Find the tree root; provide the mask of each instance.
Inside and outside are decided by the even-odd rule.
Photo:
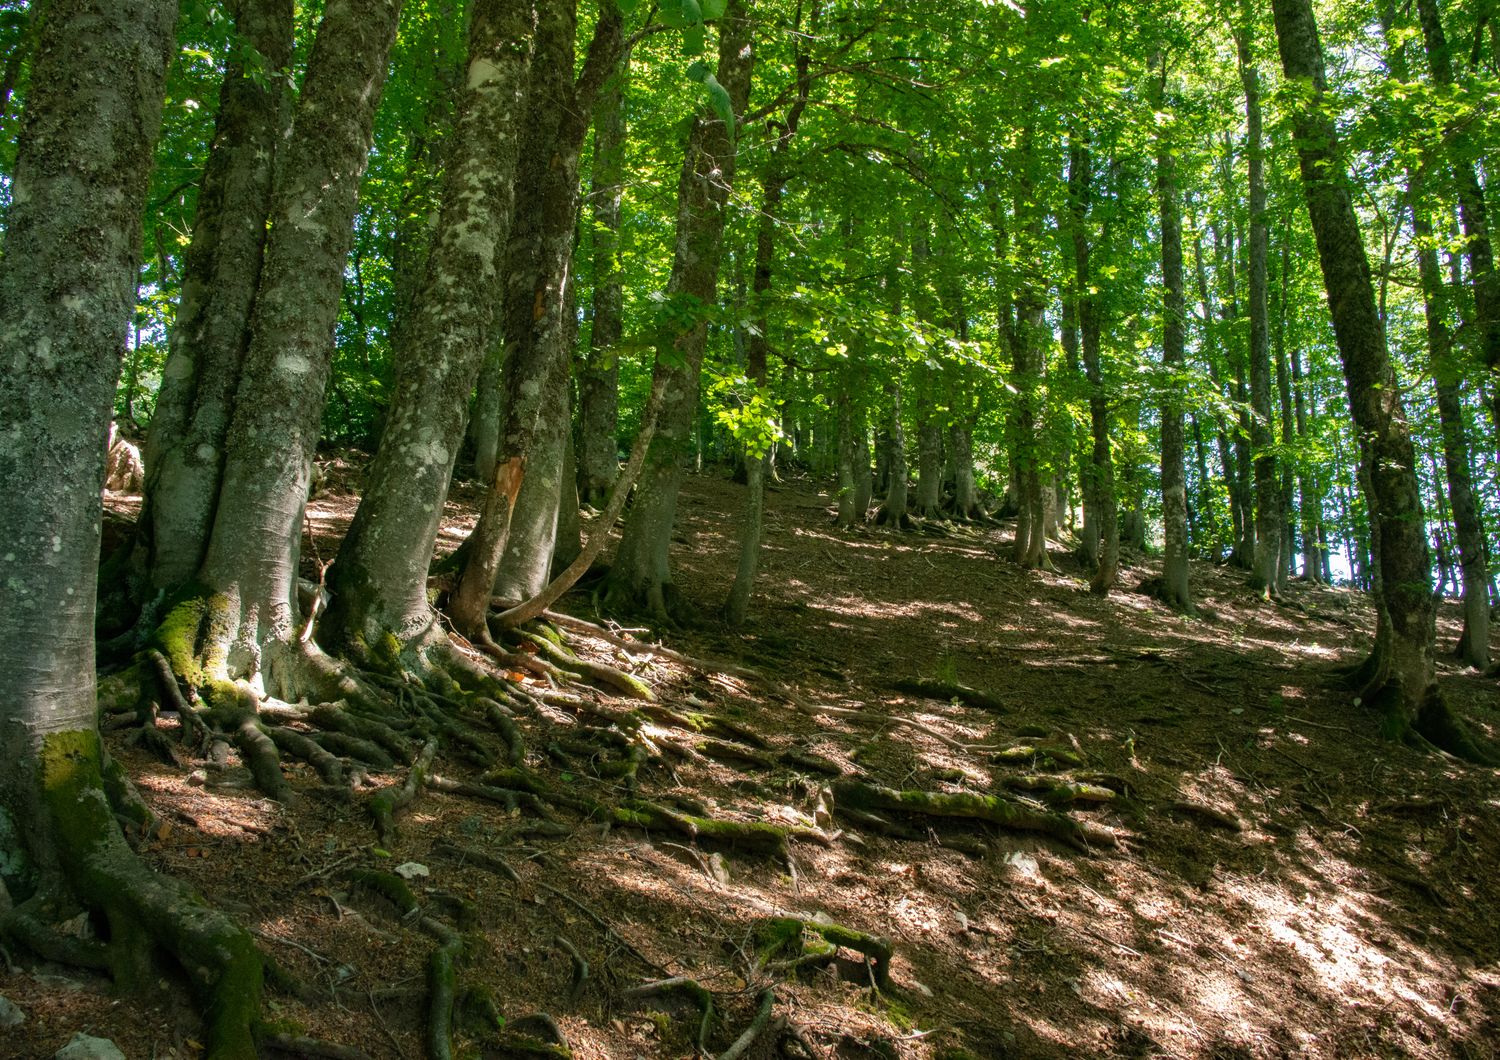
[[[957,682],[923,678],[899,679],[890,686],[900,692],[943,701],[957,700],[969,706],[994,712],[1004,712],[1009,708],[1000,697],[992,693]]]
[[[737,1060],[746,1053],[765,1030],[769,1023],[776,999],[773,988],[768,988],[762,991],[757,1011],[751,1022],[736,1040],[723,1052],[719,1055],[718,1060]]]
[[[882,989],[889,985],[889,968],[894,949],[890,940],[825,920],[790,917],[774,917],[757,929],[757,967],[788,967],[794,971],[825,966],[833,962],[840,947],[858,951],[871,961],[875,984]]]
[[[463,939],[457,932],[430,917],[423,920],[423,927],[438,936],[438,944],[429,957],[427,968],[428,1008],[426,1039],[429,1060],[452,1060],[452,1037],[457,977],[455,965],[463,952]]]
[[[835,781],[833,788],[836,804],[867,810],[885,810],[936,817],[983,820],[1013,830],[1037,832],[1058,839],[1083,852],[1091,852],[1090,841],[1116,846],[1117,841],[1113,833],[1100,827],[1090,826],[1061,814],[991,795],[953,794],[915,790],[897,790],[850,780]]]
[[[1101,803],[1113,801],[1117,793],[1109,787],[1080,781],[1067,781],[1031,774],[1019,776],[1006,777],[1002,782],[1004,786],[1013,790],[1024,791],[1052,805],[1063,805],[1077,803]]]
[[[432,848],[433,853],[453,859],[463,863],[471,863],[477,865],[505,878],[512,882],[520,882],[520,877],[514,868],[503,859],[474,847],[459,847],[441,839]]]
[[[394,815],[412,803],[425,782],[437,749],[436,741],[429,740],[409,772],[405,782],[399,787],[389,787],[381,789],[370,799],[369,808],[380,842],[387,846],[394,840],[396,833]]]
[[[625,803],[614,811],[613,820],[620,825],[677,832],[694,841],[702,840],[745,852],[770,856],[784,857],[787,853],[787,843],[790,838],[807,839],[827,846],[831,838],[817,829],[711,818],[680,813],[655,803],[636,800]]]
[[[554,945],[562,949],[569,957],[573,969],[569,989],[568,1000],[570,1004],[574,1003],[580,995],[588,978],[590,970],[588,963],[570,940],[560,934],[554,937]]]
[[[527,643],[533,645],[557,667],[612,688],[628,697],[648,702],[656,702],[656,695],[644,682],[614,667],[581,658],[543,636],[525,631],[513,631]]]
[[[715,1012],[712,994],[695,980],[687,977],[678,976],[642,984],[624,991],[623,998],[634,1000],[666,994],[679,994],[695,1006],[701,1014],[694,1042],[699,1051],[705,1051]]]
[[[292,1055],[315,1058],[315,1060],[370,1060],[369,1055],[357,1049],[303,1036],[266,1029],[257,1033],[257,1039],[262,1047]]]

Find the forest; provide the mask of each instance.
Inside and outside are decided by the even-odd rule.
[[[1492,0],[900,0],[0,0],[0,1058],[631,1058],[1496,1057],[1500,1050],[1500,423],[1500,281],[1492,245],[1500,151],[1500,7]]]

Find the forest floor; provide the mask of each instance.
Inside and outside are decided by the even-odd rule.
[[[1294,583],[1284,605],[1261,604],[1234,569],[1193,566],[1200,615],[1186,619],[1128,588],[1101,602],[1059,545],[1055,573],[1023,572],[1005,558],[1009,527],[957,528],[951,536],[832,529],[830,490],[800,479],[771,491],[759,591],[746,632],[730,633],[707,622],[659,632],[660,642],[697,659],[732,661],[795,687],[801,702],[854,713],[808,713],[759,682],[581,638],[599,659],[634,671],[669,707],[723,718],[734,736],[695,753],[668,724],[650,730],[677,755],[641,768],[636,795],[698,815],[816,827],[827,843],[792,841],[787,857],[662,831],[612,827],[562,809],[547,826],[487,802],[427,791],[401,820],[400,840],[380,852],[362,802],[335,799],[299,764],[287,767],[298,798],[282,806],[258,796],[234,762],[164,765],[114,733],[110,744],[169,828],[141,846],[145,857],[242,919],[283,966],[317,989],[311,1000],[268,992],[268,1014],[375,1057],[421,1058],[428,936],[347,880],[349,869],[423,865],[413,887],[425,902],[471,900],[484,946],[459,976],[489,988],[505,1018],[549,1012],[579,1058],[691,1057],[699,1017],[682,995],[626,993],[663,976],[690,976],[712,993],[717,1014],[706,1047],[718,1056],[753,1019],[761,989],[774,984],[776,1023],[746,1057],[1500,1057],[1500,775],[1380,741],[1374,720],[1335,679],[1367,649],[1374,616],[1358,593]],[[1113,800],[1071,812],[1121,837],[1081,848],[976,821],[881,813],[888,830],[825,815],[832,778],[777,758],[789,749],[889,789],[1013,794],[1034,772],[1114,789]],[[114,1039],[131,1059],[196,1056],[197,1020],[172,980],[149,1002],[113,997],[102,984],[35,968],[0,975],[0,989],[31,1016],[0,1036],[0,1057],[49,1057],[78,1029]],[[734,568],[741,490],[716,475],[689,476],[680,505],[674,574],[685,599],[709,615],[722,601]],[[774,916],[835,922],[891,940],[890,987],[874,990],[875,969],[850,948],[824,967],[795,974],[765,946]],[[539,751],[579,722],[560,709],[527,722],[533,765],[563,788],[618,803],[620,782],[551,763]],[[1488,739],[1500,734],[1497,683],[1443,662],[1441,680],[1447,699]],[[329,558],[356,501],[336,473],[309,510],[319,556]],[[896,683],[927,679],[988,691],[985,707],[896,690]],[[454,546],[473,517],[473,493],[460,490],[449,509],[442,548]],[[443,841],[505,859],[518,881],[444,854]],[[1120,579],[1129,588],[1153,572],[1151,560],[1132,556]],[[561,935],[589,964],[579,990]],[[593,706],[608,714],[635,705],[598,692]],[[1457,611],[1444,607],[1439,642],[1452,643]],[[562,609],[597,621],[583,592]],[[448,759],[441,771],[461,780],[480,772]],[[370,785],[400,783],[400,772],[372,775]]]

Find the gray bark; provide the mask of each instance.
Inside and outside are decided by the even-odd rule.
[[[499,247],[503,247],[513,208],[519,132],[530,60],[531,6],[526,0],[476,0],[471,15],[467,77],[459,95],[453,145],[444,177],[441,212],[404,348],[397,354],[397,384],[381,445],[368,471],[362,501],[331,571],[332,607],[321,628],[340,645],[371,644],[388,632],[405,641],[427,630],[433,619],[426,595],[426,576],[454,465],[463,436],[467,398],[489,339],[499,284]]]
[[[214,527],[200,577],[209,590],[222,594],[230,615],[228,673],[245,676],[273,669],[278,651],[292,643],[297,625],[295,581],[303,511],[329,371],[345,261],[353,240],[353,219],[400,9],[399,0],[329,0],[320,22],[292,129],[278,160],[269,234],[244,365],[238,390]]]
[[[1173,607],[1189,612],[1193,610],[1189,581],[1187,545],[1185,454],[1182,402],[1171,382],[1161,404],[1161,485],[1164,529],[1163,598]],[[1163,366],[1170,371],[1179,370],[1184,360],[1185,299],[1183,290],[1180,198],[1175,171],[1175,158],[1165,136],[1158,143],[1156,182],[1161,231],[1161,261],[1163,277]],[[1166,67],[1162,59],[1161,89],[1156,101],[1159,108],[1164,106]]]
[[[184,265],[181,294],[155,410],[143,449],[147,475],[141,531],[146,543],[147,582],[154,589],[170,589],[188,582],[197,572],[206,551],[218,495],[234,395],[249,340],[250,320],[260,276],[276,151],[285,130],[287,92],[280,73],[291,63],[294,30],[291,0],[243,0],[235,6],[235,32],[258,53],[266,76],[250,76],[239,61],[226,67],[214,137],[199,190],[191,244]]]

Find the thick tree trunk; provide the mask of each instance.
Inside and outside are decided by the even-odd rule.
[[[1474,312],[1480,355],[1491,376],[1500,375],[1500,274],[1495,267],[1485,196],[1473,158],[1472,134],[1464,127],[1450,129],[1444,139],[1459,202],[1460,222],[1465,240],[1464,249],[1473,290]],[[1455,82],[1451,58],[1437,0],[1416,0],[1432,81],[1441,88],[1450,88]],[[1496,431],[1500,434],[1500,385],[1493,392],[1492,416]],[[1500,17],[1491,11],[1491,22]]]
[[[629,55],[623,56],[617,73],[605,83],[594,111],[594,148],[589,202],[592,214],[593,256],[592,326],[589,351],[579,371],[578,481],[581,501],[595,507],[602,505],[618,471],[617,425],[618,411],[618,347],[623,332],[623,291],[619,255],[619,236],[622,218],[626,133],[624,102],[629,80]]]
[[[568,294],[579,196],[578,171],[593,101],[623,52],[623,19],[615,7],[602,9],[581,75],[573,81],[576,2],[540,6],[529,110],[517,182],[517,196],[507,252],[504,305],[505,350],[498,459],[499,470],[472,538],[473,546],[449,609],[461,631],[472,637],[481,633],[492,595],[519,602],[545,589],[552,566],[568,436],[568,373],[570,368]]]
[[[1250,586],[1268,599],[1278,596],[1281,566],[1282,522],[1272,425],[1272,372],[1269,341],[1268,236],[1259,71],[1252,61],[1250,39],[1254,16],[1247,3],[1241,4],[1244,18],[1235,35],[1246,110],[1249,208],[1250,213],[1248,279],[1249,344],[1248,355],[1252,412],[1252,434],[1256,504],[1256,531]]]
[[[902,389],[898,380],[886,384],[887,418],[885,429],[880,433],[886,481],[885,495],[876,516],[877,523],[889,525],[899,529],[907,525],[909,504],[908,467],[902,409]]]
[[[1186,509],[1185,453],[1182,400],[1171,382],[1161,405],[1161,486],[1164,529],[1163,598],[1170,606],[1189,613],[1194,610],[1189,585]],[[1161,261],[1163,277],[1163,367],[1170,372],[1180,371],[1184,358],[1185,301],[1183,288],[1180,197],[1175,174],[1175,156],[1165,137],[1159,142],[1156,164],[1156,184],[1161,230]],[[1158,108],[1164,106],[1165,60],[1162,65]]]
[[[146,547],[147,582],[153,590],[173,589],[193,579],[205,555],[218,496],[234,396],[249,339],[250,320],[260,276],[271,198],[274,158],[284,130],[287,94],[281,73],[291,61],[294,34],[292,0],[243,0],[235,6],[235,31],[259,56],[261,76],[250,76],[241,62],[231,62],[225,72],[215,133],[200,187],[171,345],[144,450],[147,478],[141,531]]]
[[[1384,712],[1387,734],[1402,735],[1412,726],[1442,746],[1473,753],[1473,749],[1436,692],[1433,653],[1435,605],[1431,590],[1428,549],[1413,446],[1373,295],[1370,273],[1347,181],[1347,171],[1332,118],[1322,102],[1325,90],[1322,54],[1310,0],[1272,0],[1282,64],[1288,79],[1300,86],[1302,104],[1294,113],[1293,130],[1301,167],[1304,192],[1317,245],[1352,411],[1368,473],[1372,531],[1378,553],[1380,603],[1390,635],[1378,638],[1374,674],[1366,695]]]
[[[6,892],[0,929],[45,916],[49,903],[76,902],[103,922],[106,942],[71,946],[81,961],[111,972],[124,990],[154,987],[149,965],[153,946],[170,952],[186,971],[208,1017],[205,1041],[209,1057],[248,1060],[256,1055],[251,1029],[259,1010],[260,964],[250,936],[200,904],[192,905],[188,890],[150,872],[128,849],[111,812],[104,775],[111,770],[97,732],[93,632],[105,442],[128,321],[134,304],[141,225],[168,64],[175,44],[176,2],[122,0],[109,4],[53,0],[41,25],[13,176],[0,271],[0,369],[0,486],[7,500],[0,521],[7,543],[3,567],[7,603],[0,611],[0,880]]]
[[[685,325],[664,320],[659,329],[656,373],[666,377],[661,425],[652,444],[610,576],[607,593],[613,606],[642,606],[661,617],[668,613],[666,595],[670,581],[669,548],[683,459],[691,449],[698,402],[699,376],[707,338],[707,325],[697,310],[715,303],[727,199],[735,174],[735,135],[710,109],[703,109],[694,120],[688,139],[679,187],[673,269],[666,293],[670,304],[693,310],[691,321]],[[753,62],[748,2],[731,0],[725,15],[719,22],[719,51],[716,79],[728,95],[734,114],[742,114],[748,99]]]
[[[329,371],[345,261],[353,239],[353,219],[400,7],[399,0],[329,0],[320,22],[292,130],[278,159],[269,233],[244,366],[238,390],[214,527],[199,578],[223,620],[214,623],[213,643],[206,652],[219,678],[265,676],[267,686],[297,698],[290,672],[279,665],[297,640],[296,572],[304,505]],[[167,645],[180,657],[181,645]]]
[[[397,384],[381,445],[368,471],[361,503],[331,571],[332,606],[320,629],[326,642],[360,656],[387,634],[404,643],[419,638],[434,621],[426,596],[427,572],[456,457],[463,438],[466,406],[482,353],[489,347],[493,309],[499,288],[499,248],[504,246],[513,208],[519,134],[530,59],[531,5],[523,0],[476,0],[471,13],[468,73],[458,101],[452,149],[444,177],[441,212],[404,350],[399,351]]]

